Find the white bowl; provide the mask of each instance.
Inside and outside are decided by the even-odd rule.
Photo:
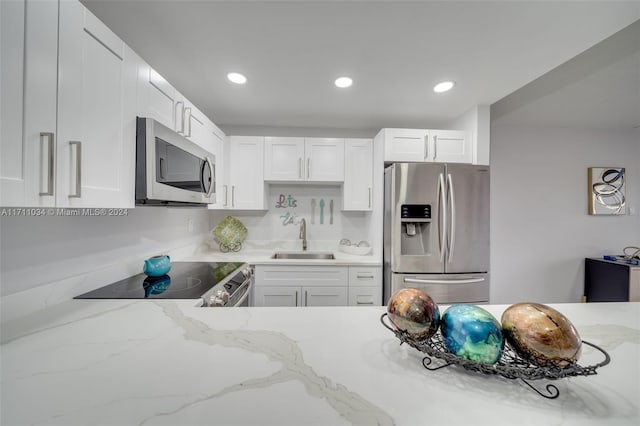
[[[349,246],[340,244],[339,246],[339,250],[346,253],[350,254],[363,256],[368,254],[372,251],[372,247],[367,247]]]

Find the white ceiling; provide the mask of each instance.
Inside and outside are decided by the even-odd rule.
[[[382,1],[219,1],[83,0],[84,4],[180,91],[220,126],[257,126],[358,129],[378,129],[384,127],[421,127],[434,126],[456,117],[477,104],[492,104],[634,22],[640,18],[640,2],[584,1],[491,2],[485,1],[412,2]],[[458,83],[451,92],[441,95],[432,92],[433,85],[444,79],[453,79]],[[225,77],[229,71],[243,72],[249,80],[245,86],[232,85]],[[345,73],[356,81],[350,89],[342,90],[333,87],[334,79]]]

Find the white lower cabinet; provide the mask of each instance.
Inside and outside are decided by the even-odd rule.
[[[255,270],[254,306],[345,306],[348,302],[348,266],[278,265],[256,265]]]
[[[349,266],[349,291],[348,298],[349,306],[380,306],[382,303],[382,266]]]
[[[254,306],[351,306],[380,305],[382,300],[381,267],[377,266],[372,267],[317,265],[255,265],[255,286],[252,300]]]

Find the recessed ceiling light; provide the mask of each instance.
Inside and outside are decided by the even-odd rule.
[[[455,83],[451,81],[443,81],[434,86],[433,90],[437,93],[442,93],[448,91],[452,88],[454,87]]]
[[[340,77],[335,80],[335,85],[340,88],[346,88],[350,87],[353,83],[353,81],[350,77],[342,76],[344,77]]]
[[[247,78],[243,75],[239,73],[232,72],[227,75],[228,80],[236,84],[245,84],[247,80]]]

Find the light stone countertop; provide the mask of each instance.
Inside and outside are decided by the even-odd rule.
[[[221,252],[214,240],[208,240],[190,253],[181,253],[179,258],[173,259],[183,261],[241,261],[255,265],[345,265],[382,266],[382,259],[371,254],[363,256],[350,254],[340,251],[338,242],[328,241],[314,241],[310,242],[307,252],[333,253],[336,259],[271,259],[272,255],[277,252],[302,252],[300,242],[296,241],[246,241],[239,252]]]
[[[463,371],[453,367],[428,372],[422,365],[420,352],[400,343],[378,320],[385,307],[277,308],[196,308],[195,301],[121,300],[72,300],[32,315],[2,324],[0,422],[3,426],[24,425],[346,425],[609,425],[637,425],[640,421],[640,303],[565,304],[551,305],[571,319],[584,339],[601,346],[611,354],[611,364],[600,368],[597,375],[556,380],[561,395],[555,400],[546,400],[518,381]],[[596,352],[585,346],[580,364],[593,364],[602,360]],[[498,319],[506,305],[484,305]],[[541,386],[548,382],[534,381]]]

